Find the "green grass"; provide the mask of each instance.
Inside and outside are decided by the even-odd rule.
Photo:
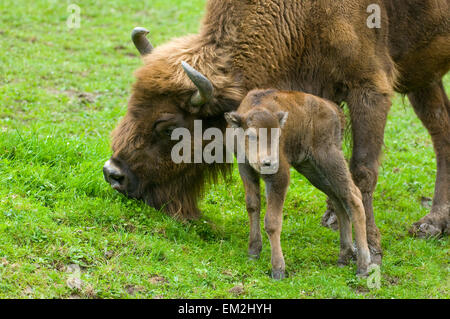
[[[381,230],[384,255],[381,289],[369,290],[365,281],[355,278],[355,265],[343,268],[336,267],[339,245],[338,234],[320,226],[320,218],[325,209],[325,196],[316,190],[297,173],[293,173],[291,186],[286,203],[282,241],[289,277],[279,283],[270,279],[270,247],[266,237],[260,261],[248,261],[247,256],[248,221],[244,203],[243,187],[235,168],[232,181],[211,187],[201,205],[205,217],[198,222],[180,223],[141,203],[127,199],[115,192],[104,182],[101,167],[110,155],[109,134],[126,110],[126,104],[133,78],[132,73],[141,63],[129,38],[130,30],[137,25],[149,27],[153,44],[158,45],[176,36],[197,32],[205,0],[169,0],[133,1],[117,0],[104,2],[82,0],[76,2],[81,8],[81,28],[69,30],[66,25],[68,1],[21,1],[2,0],[0,8],[0,298],[217,298],[228,297],[253,298],[449,298],[449,238],[422,240],[411,238],[407,233],[409,226],[427,213],[420,200],[422,196],[432,197],[435,171],[435,162],[430,138],[406,101],[396,97],[387,127],[385,153],[374,201],[377,223]],[[67,281],[72,276],[67,270],[71,264],[80,264],[82,284],[80,289],[68,287]],[[228,291],[236,285],[243,285],[243,293],[238,296]],[[446,78],[446,87],[450,89],[450,79]]]

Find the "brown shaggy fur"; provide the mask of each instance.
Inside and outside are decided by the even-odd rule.
[[[148,203],[157,207],[173,201],[178,204],[165,206],[171,215],[177,213],[186,218],[198,215],[197,198],[207,172],[214,172],[218,166],[200,165],[176,165],[172,163],[168,150],[171,143],[155,130],[155,124],[169,115],[177,117],[171,120],[173,125],[191,127],[194,119],[203,119],[205,126],[225,127],[216,117],[236,108],[246,93],[253,88],[272,88],[302,91],[326,98],[336,103],[347,102],[350,110],[353,138],[353,155],[350,165],[355,182],[362,192],[366,215],[368,238],[373,261],[381,262],[380,236],[373,217],[372,196],[377,180],[380,153],[383,142],[385,124],[394,90],[408,94],[417,113],[431,133],[436,150],[438,166],[435,198],[431,213],[418,224],[427,234],[427,225],[440,232],[444,230],[449,219],[450,159],[450,130],[448,101],[440,81],[450,68],[450,9],[449,0],[244,0],[209,0],[199,34],[176,39],[155,49],[153,53],[144,58],[145,65],[136,72],[137,79],[129,103],[127,114],[113,134],[113,159],[119,159],[137,176],[140,191],[133,196],[140,198],[149,198]],[[182,70],[180,63],[183,59],[209,78],[215,89],[215,97],[196,114],[189,114],[189,101],[196,88]],[[380,29],[371,29],[366,26],[368,5],[378,3],[382,13]]]

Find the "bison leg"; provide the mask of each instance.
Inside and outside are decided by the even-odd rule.
[[[375,223],[373,207],[373,193],[375,189],[378,177],[379,159],[384,137],[384,131],[390,106],[391,106],[390,95],[377,92],[373,89],[361,88],[356,88],[351,90],[348,98],[348,103],[350,111],[353,141],[353,153],[350,163],[350,167],[354,181],[360,190],[362,195],[366,218],[366,224],[367,238],[371,255],[371,259],[373,263],[381,265],[382,255],[382,251],[380,241],[380,233]]]
[[[250,258],[255,259],[259,258],[262,247],[262,242],[260,226],[260,180],[259,176],[252,168],[245,164],[239,164],[239,172],[244,185],[245,190],[246,206],[249,218],[250,226],[249,240],[248,253]]]
[[[266,184],[267,210],[264,221],[265,230],[269,238],[271,249],[272,277],[277,280],[283,279],[285,276],[285,263],[282,251],[280,239],[281,234],[283,217],[282,216],[283,206],[289,183],[289,167],[281,168],[280,166],[278,173],[271,175],[264,175],[262,176]]]
[[[416,113],[430,134],[432,139],[437,161],[437,170],[434,196],[431,212],[414,224],[410,230],[410,233],[423,238],[438,236],[449,231],[450,223],[450,103],[441,81],[421,89],[409,94],[408,97],[412,104]]]

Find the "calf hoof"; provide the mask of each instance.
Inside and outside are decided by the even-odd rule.
[[[321,222],[322,226],[326,227],[332,230],[337,231],[338,229],[338,222],[337,217],[334,211],[330,209],[327,209],[327,210],[322,217]]]
[[[284,270],[273,270],[272,273],[272,278],[275,280],[281,280],[285,278],[285,274]]]

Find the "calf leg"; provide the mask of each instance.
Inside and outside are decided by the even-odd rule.
[[[357,275],[364,276],[368,274],[368,269],[371,259],[367,241],[366,224],[366,217],[362,200],[361,194],[359,190],[354,184],[350,178],[349,183],[351,187],[351,191],[350,198],[343,199],[346,203],[347,210],[347,214],[350,214],[351,219],[354,226],[356,243],[357,247],[357,268],[358,270]]]
[[[430,213],[425,216],[413,225],[409,232],[420,237],[431,237],[438,236],[447,231],[450,226],[450,104],[441,81],[421,89],[409,94],[408,97],[412,104],[416,113],[430,134],[432,139],[437,161],[437,170],[434,197]]]
[[[264,221],[265,230],[270,241],[271,249],[272,277],[277,280],[285,278],[285,263],[282,251],[280,239],[282,227],[282,218],[283,220],[282,211],[285,198],[289,183],[289,167],[284,168],[280,167],[278,173],[271,175],[264,175],[262,176],[266,184],[267,210]]]
[[[245,190],[246,206],[249,218],[250,226],[249,240],[248,251],[249,257],[255,259],[259,258],[262,247],[262,242],[260,226],[260,179],[258,174],[247,164],[239,164],[239,172],[244,185]]]
[[[335,203],[335,207],[338,207],[335,214],[338,222],[338,227],[340,235],[340,252],[338,261],[338,265],[341,266],[348,265],[355,257],[355,251],[353,247],[352,236],[352,226],[351,221],[349,217],[337,199],[330,200]]]
[[[341,250],[338,264],[347,264],[354,255],[353,251],[351,235],[351,227],[350,218],[355,228],[355,233],[357,248],[357,255],[358,275],[366,275],[370,261],[370,254],[367,242],[365,218],[364,209],[361,198],[361,193],[352,181],[346,162],[341,151],[335,147],[327,147],[326,149],[317,151],[314,155],[310,165],[312,169],[302,169],[301,171],[311,182],[314,185],[328,195],[332,200],[338,218],[341,242]]]

